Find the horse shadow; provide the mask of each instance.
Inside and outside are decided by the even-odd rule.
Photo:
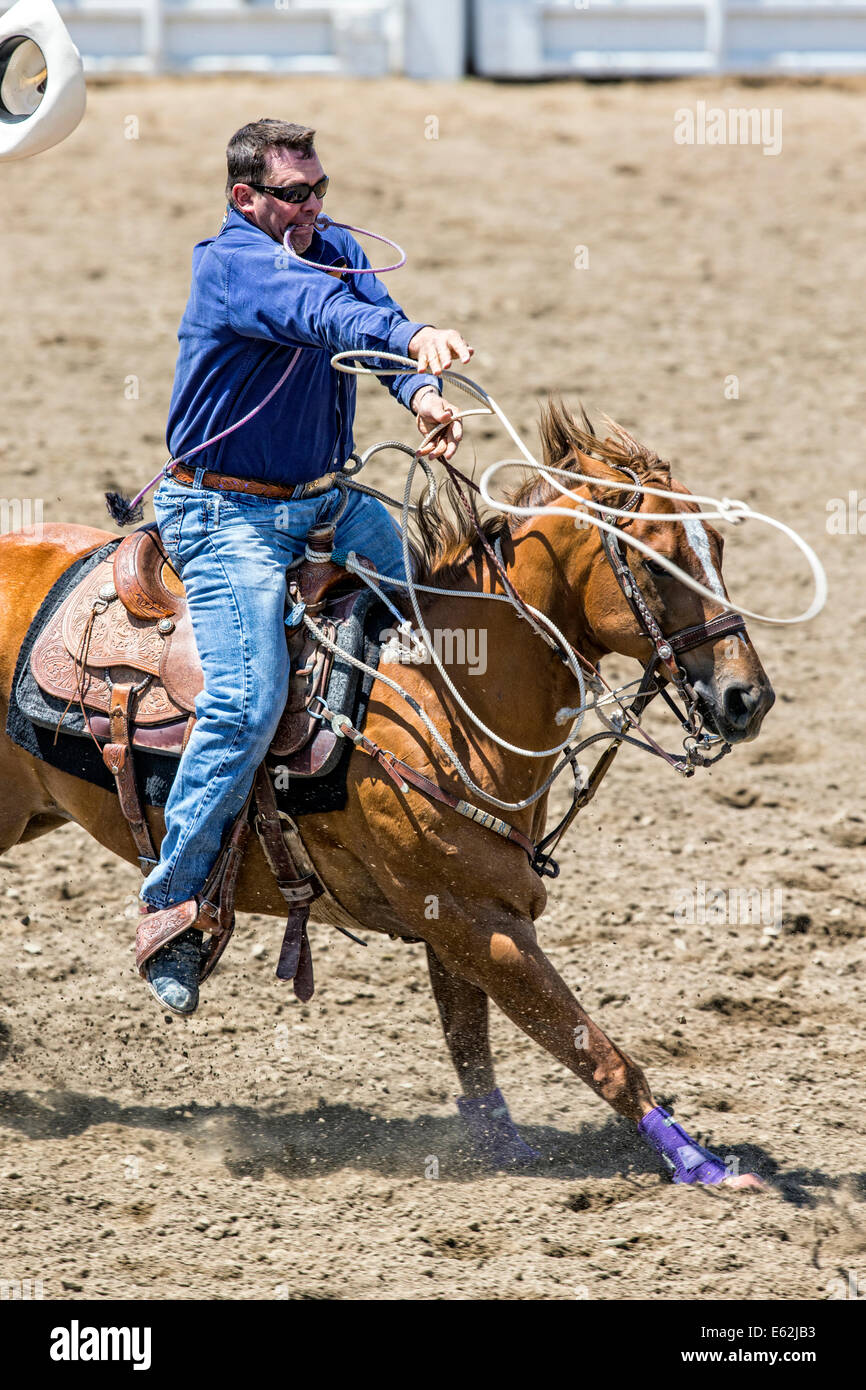
[[[172,1106],[120,1102],[110,1097],[63,1090],[34,1096],[24,1091],[0,1091],[0,1127],[17,1131],[33,1141],[71,1138],[103,1124],[130,1130],[129,1149],[135,1151],[134,1131],[160,1131],[221,1159],[230,1175],[260,1178],[269,1170],[287,1178],[325,1176],[340,1170],[354,1169],[391,1177],[437,1176],[452,1181],[471,1181],[487,1169],[469,1150],[459,1118],[423,1114],[408,1118],[387,1118],[359,1104],[319,1101],[317,1106],[301,1111],[236,1104],[189,1104]],[[540,1155],[540,1161],[517,1170],[529,1178],[621,1177],[626,1172],[636,1175],[656,1172],[655,1160],[625,1124],[612,1117],[601,1125],[585,1124],[571,1134],[550,1126],[521,1126],[521,1135]]]
[[[473,1181],[492,1170],[470,1152],[459,1118],[423,1114],[410,1118],[388,1118],[358,1104],[320,1102],[302,1111],[235,1104],[162,1105],[120,1102],[111,1097],[64,1091],[42,1093],[38,1098],[24,1091],[0,1091],[0,1127],[17,1132],[34,1141],[72,1138],[100,1125],[114,1125],[131,1132],[126,1149],[135,1152],[135,1131],[156,1131],[178,1138],[191,1149],[223,1164],[229,1176],[260,1179],[269,1171],[288,1181],[354,1170],[391,1178],[435,1177],[455,1183]],[[630,1122],[612,1115],[599,1122],[582,1123],[572,1132],[545,1125],[521,1125],[520,1134],[540,1154],[539,1161],[509,1172],[531,1180],[623,1180],[634,1185],[634,1195],[645,1194],[655,1175],[664,1186],[668,1182],[652,1152],[642,1143]],[[866,1173],[835,1178],[815,1169],[780,1170],[779,1164],[761,1147],[745,1144],[726,1147],[724,1156],[738,1159],[740,1171],[757,1172],[787,1202],[814,1207],[821,1198],[814,1193],[844,1186],[866,1201]]]

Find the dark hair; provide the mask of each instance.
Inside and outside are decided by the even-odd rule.
[[[227,166],[226,196],[231,205],[235,206],[231,191],[235,183],[264,183],[266,179],[269,152],[278,149],[296,150],[304,158],[310,158],[314,153],[314,129],[274,118],[261,118],[242,127],[231,138],[226,150]]]

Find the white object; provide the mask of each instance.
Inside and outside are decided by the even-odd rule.
[[[772,74],[866,72],[866,5],[863,0],[475,0],[470,11],[470,42],[474,72],[483,77],[532,79],[577,76],[602,77],[684,75],[717,72]]]
[[[437,5],[431,5],[428,0],[404,0],[403,71],[407,77],[425,80],[459,80],[466,72],[466,43],[467,25],[466,0],[438,0]]]
[[[84,113],[86,102],[86,90],[81,57],[51,0],[19,0],[0,19],[0,160],[9,160],[37,154],[62,141],[77,127]]]

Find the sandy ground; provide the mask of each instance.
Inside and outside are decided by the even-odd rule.
[[[391,285],[411,316],[460,326],[477,348],[473,371],[529,433],[548,389],[616,417],[669,458],[690,488],[741,497],[793,523],[821,552],[832,588],[825,614],[808,628],[754,630],[779,697],[759,740],[688,784],[627,752],[570,840],[540,937],[591,1013],[646,1066],[659,1095],[704,1139],[774,1180],[770,1196],[669,1187],[631,1130],[498,1014],[493,1029],[501,1085],[526,1136],[544,1155],[536,1173],[482,1174],[462,1152],[451,1073],[427,981],[423,949],[372,936],[366,953],[324,928],[315,929],[318,994],[302,1008],[273,977],[279,922],[246,915],[196,1017],[165,1020],[130,968],[136,874],[72,827],[13,851],[0,864],[3,1075],[0,1102],[0,1278],[41,1280],[45,1298],[827,1299],[850,1274],[866,1289],[866,1165],[862,1143],[864,860],[861,694],[866,623],[860,535],[827,533],[827,506],[862,480],[859,382],[866,214],[855,174],[866,152],[862,85],[841,84],[438,85],[249,78],[94,85],[84,126],[61,148],[2,170],[2,493],[44,499],[44,517],[103,525],[102,488],[147,479],[164,460],[163,431],[192,244],[220,225],[223,144],[236,125],[267,112],[318,126],[332,215],[386,231],[409,249],[410,265]],[[725,569],[734,594],[761,610],[793,614],[808,602],[808,583],[783,542],[758,527],[730,539]],[[782,110],[783,152],[673,144],[674,111],[697,102]],[[699,888],[775,893],[770,923],[677,924],[674,907]],[[375,383],[363,382],[357,440],[412,434],[409,421]],[[471,435],[485,463],[508,449],[487,426]],[[369,475],[381,485],[400,472],[384,462]],[[589,268],[574,268],[577,246],[588,247]]]

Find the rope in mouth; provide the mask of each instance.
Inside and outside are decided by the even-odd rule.
[[[395,242],[384,236],[354,225],[336,221],[325,214],[320,214],[310,226],[316,230],[323,231],[332,225],[373,239],[391,246],[400,256],[400,260],[391,265],[379,267],[341,267],[341,274],[346,275],[382,274],[400,269],[406,264],[407,256],[404,250]],[[291,244],[291,233],[295,230],[307,230],[306,226],[291,224],[285,231],[282,241],[283,246],[287,253],[297,261],[311,269],[317,269],[329,272],[334,267],[323,263],[316,263],[298,255]]]

